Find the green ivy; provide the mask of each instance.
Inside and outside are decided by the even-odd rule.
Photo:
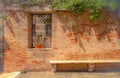
[[[113,10],[117,7],[117,3],[113,1],[108,2],[107,0],[53,0],[52,6],[54,10],[71,10],[75,12],[75,13],[79,13],[85,11],[85,10],[89,10],[90,14],[91,12],[90,19],[96,19],[100,18],[100,10],[102,10],[107,8],[108,9],[112,9]]]

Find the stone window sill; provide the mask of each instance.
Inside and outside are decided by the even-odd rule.
[[[51,48],[41,48],[43,49],[39,48],[28,48],[29,51],[50,51],[54,49]]]

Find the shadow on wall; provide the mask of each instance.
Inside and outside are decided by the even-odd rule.
[[[23,21],[21,20],[25,19],[25,17],[23,13],[20,13],[23,11],[6,11],[7,17],[8,15],[6,22],[6,26],[10,31],[15,38],[15,36],[14,27],[17,26],[19,26],[16,28],[18,28],[23,25],[25,25],[27,24]],[[21,24],[21,22],[22,22],[22,23]],[[13,26],[14,25],[16,26]]]
[[[5,25],[5,34],[4,32],[5,38],[5,49],[11,49],[9,48],[11,47],[7,48],[9,47],[7,46],[13,46],[9,44],[12,42],[13,43],[14,41],[14,45],[16,42],[21,42],[18,40],[22,39],[22,36],[24,35],[21,34],[23,30],[24,32],[26,27],[26,31],[28,26],[27,23],[26,18],[27,14],[25,12],[21,11],[6,10],[5,12],[7,16],[7,18],[4,23]]]
[[[4,40],[4,52],[6,50],[10,50],[10,47],[5,37]]]
[[[18,17],[14,11],[6,11],[6,14],[7,14],[7,19],[5,20],[5,27],[8,28],[9,31],[10,31],[9,35],[12,34],[13,37],[15,37],[15,32],[14,31],[13,25],[11,20],[13,18],[18,23],[19,23],[19,20]],[[6,37],[4,38],[4,49],[6,51],[6,50],[10,50],[10,45],[9,45],[7,40]],[[11,18],[11,17],[13,17]],[[6,32],[6,30],[5,31]]]
[[[108,42],[112,42],[115,38],[119,39],[120,37],[120,22],[119,24],[120,17],[113,12],[107,11],[102,11],[100,15],[101,15],[100,19],[96,20],[90,20],[89,15],[90,15],[89,12],[86,11],[86,12],[79,14],[75,14],[72,12],[56,12],[55,14],[56,16],[59,20],[62,25],[63,26],[61,26],[65,34],[68,30],[70,35],[74,35],[75,37],[76,42],[79,43],[80,48],[84,50],[86,53],[85,46],[84,47],[83,43],[81,39],[83,39],[87,41],[87,42],[91,42],[89,41],[94,37],[98,42],[103,41],[106,39]]]
[[[11,21],[8,19],[6,21],[6,25],[10,31],[13,35],[15,38],[15,33],[14,33]]]

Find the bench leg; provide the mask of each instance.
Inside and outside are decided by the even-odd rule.
[[[52,67],[53,67],[52,70],[54,72],[56,72],[56,64],[53,64]]]
[[[88,64],[88,71],[91,72],[94,70],[94,64],[90,64],[92,63]]]

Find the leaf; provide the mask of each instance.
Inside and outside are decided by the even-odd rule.
[[[2,19],[5,20],[7,19],[7,16],[6,15],[2,15]]]
[[[92,14],[89,18],[92,20],[95,18],[94,14],[93,16]]]

